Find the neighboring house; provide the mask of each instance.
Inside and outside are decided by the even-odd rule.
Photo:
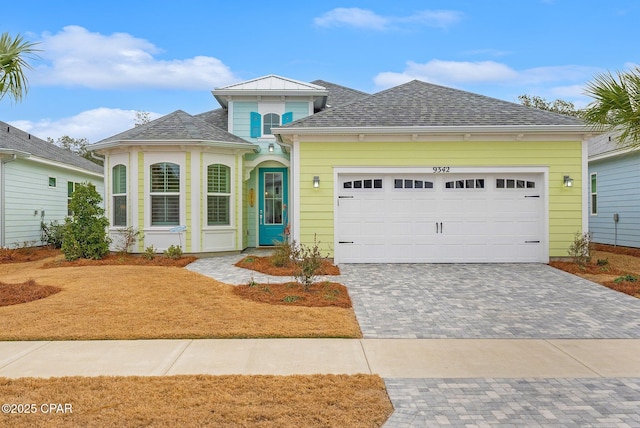
[[[129,225],[144,231],[145,241],[139,245],[139,252],[150,245],[162,250],[172,244],[182,244],[185,252],[237,251],[250,247],[270,245],[286,237],[309,245],[316,237],[321,247],[339,262],[546,262],[551,257],[565,257],[576,232],[587,231],[586,193],[581,192],[587,177],[586,145],[589,129],[574,118],[445,87],[414,81],[372,95],[323,81],[307,83],[272,75],[216,89],[211,92],[223,108],[193,116],[177,112],[97,143],[92,148],[105,156],[106,203],[114,231]],[[186,126],[194,132],[178,131]]]
[[[640,150],[636,148],[620,148],[614,135],[608,134],[603,134],[589,141],[589,185],[588,189],[589,199],[589,228],[594,242],[606,244],[634,247],[640,247]]]
[[[0,247],[41,245],[41,223],[54,221],[63,222],[68,213],[68,201],[77,183],[92,182],[103,195],[103,171],[102,167],[69,151],[29,134],[6,123],[0,122]]]

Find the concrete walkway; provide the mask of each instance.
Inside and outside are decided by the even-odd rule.
[[[202,340],[64,341],[0,342],[0,377],[115,376],[154,376],[196,374],[226,375],[231,374],[257,375],[262,374],[288,375],[297,374],[377,374],[384,378],[579,378],[640,377],[640,340],[622,339],[602,340],[431,339],[203,339]],[[637,403],[640,411],[640,394]]]

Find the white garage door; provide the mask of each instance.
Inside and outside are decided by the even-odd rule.
[[[367,263],[454,262],[546,262],[545,245],[543,175],[514,173],[486,174],[367,174],[338,174],[336,211],[335,258],[337,263]]]

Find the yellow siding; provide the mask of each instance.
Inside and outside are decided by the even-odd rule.
[[[549,167],[549,189],[547,189],[549,202],[549,249],[551,257],[565,256],[576,232],[582,230],[582,151],[582,141],[568,142],[462,142],[394,142],[322,143],[306,142],[300,143],[300,217],[301,221],[300,240],[306,244],[312,243],[315,233],[323,251],[332,251],[334,227],[333,209],[334,199],[333,167],[399,167],[442,166],[475,167],[526,166]],[[570,188],[562,187],[563,175],[574,177],[574,186]],[[311,182],[316,175],[320,177],[321,183],[320,188],[314,189]]]

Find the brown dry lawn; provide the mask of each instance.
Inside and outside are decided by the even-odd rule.
[[[78,340],[101,339],[200,338],[329,337],[357,338],[362,337],[352,308],[287,306],[260,303],[241,298],[232,291],[234,287],[182,268],[174,267],[119,265],[42,268],[50,259],[21,263],[0,263],[0,282],[7,284],[21,284],[31,280],[40,285],[58,287],[63,290],[48,297],[27,303],[0,307],[0,340]]]
[[[393,411],[381,377],[368,375],[313,375],[308,376],[206,376],[136,377],[70,377],[46,379],[25,378],[19,379],[0,379],[0,396],[3,403],[35,403],[37,414],[0,414],[0,427],[138,427],[142,426],[181,427],[221,426],[230,427],[330,427],[380,427]],[[40,406],[46,403],[70,404],[72,413],[44,414]]]

